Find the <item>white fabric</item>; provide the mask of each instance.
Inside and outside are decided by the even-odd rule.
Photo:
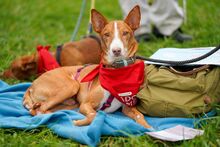
[[[179,7],[178,2],[175,0],[154,0],[153,4],[149,7],[147,0],[119,0],[120,5],[122,9],[124,17],[127,16],[128,12],[136,5],[139,5],[141,8],[141,18],[140,27],[135,33],[136,35],[146,33],[151,33],[151,24],[155,25],[158,30],[164,35],[169,36],[177,29],[182,25],[184,19],[184,15],[183,11],[181,7]]]

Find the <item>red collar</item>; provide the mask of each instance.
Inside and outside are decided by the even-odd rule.
[[[128,106],[133,106],[137,103],[136,95],[138,92],[141,85],[144,81],[144,62],[141,61],[134,64],[125,67],[113,69],[111,68],[105,68],[104,69],[103,64],[99,64],[96,68],[86,75],[81,81],[82,82],[87,82],[93,80],[98,74],[99,76],[99,80],[101,84],[102,87],[107,90],[115,97],[121,102],[127,105]]]
[[[55,59],[51,54],[49,51],[50,46],[43,46],[39,45],[38,47],[37,45],[38,59],[38,69],[37,73],[40,74],[44,73],[45,72],[59,67],[59,65]]]

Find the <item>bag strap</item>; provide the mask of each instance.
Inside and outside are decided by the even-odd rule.
[[[168,69],[169,71],[175,74],[177,74],[183,76],[190,76],[201,71],[208,70],[209,70],[209,65],[203,65],[203,66],[196,68],[193,69],[189,71],[184,72],[180,71],[177,70],[170,66]]]

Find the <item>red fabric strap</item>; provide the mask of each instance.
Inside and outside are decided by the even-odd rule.
[[[49,51],[50,46],[45,46],[39,45],[38,47],[37,45],[37,50],[39,58],[38,61],[38,74],[41,74],[47,71],[60,67],[56,60],[51,54]]]
[[[115,97],[121,102],[127,105],[128,106],[134,106],[137,102],[136,95],[141,85],[144,81],[144,63],[145,62],[141,61],[134,64],[125,67],[113,69],[114,68],[104,68],[102,63],[99,65],[82,79],[81,82],[87,82],[92,80],[97,76],[99,75],[99,80],[103,88],[107,90]]]

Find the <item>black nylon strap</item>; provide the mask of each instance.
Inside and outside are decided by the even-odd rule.
[[[148,61],[154,62],[163,63],[173,66],[179,66],[195,62],[199,61],[210,56],[214,53],[220,49],[220,45],[216,47],[207,53],[203,55],[196,58],[187,60],[179,61],[171,61],[165,60],[153,59],[141,56],[136,56],[136,60],[137,59]]]
[[[60,58],[63,45],[58,45],[56,49],[56,60],[59,64],[60,65],[61,65]]]

